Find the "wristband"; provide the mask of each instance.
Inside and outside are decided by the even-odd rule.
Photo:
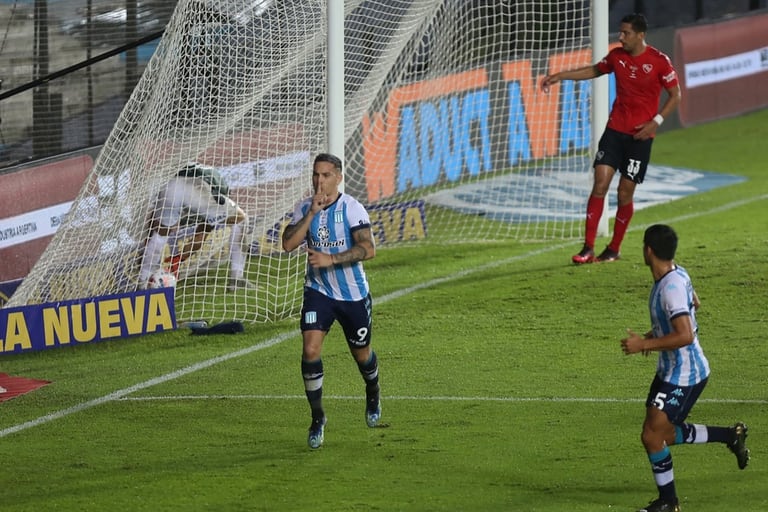
[[[660,114],[656,114],[653,118],[653,121],[657,123],[658,127],[662,125],[664,121],[664,117]]]

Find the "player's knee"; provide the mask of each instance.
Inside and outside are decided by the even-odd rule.
[[[625,190],[619,189],[617,196],[618,205],[623,206],[632,203],[634,190]]]
[[[312,361],[320,359],[322,350],[322,340],[310,339],[312,340],[305,340],[303,344],[302,356],[305,361]]]
[[[607,195],[610,184],[610,181],[601,180],[596,178],[594,182],[591,193],[592,196],[598,198],[603,198]]]
[[[650,428],[646,425],[643,426],[640,437],[641,443],[647,448],[651,448],[657,444],[658,438],[657,433]]]
[[[366,345],[366,346],[358,348],[351,348],[351,352],[355,360],[359,364],[363,364],[367,363],[370,359],[371,355],[371,350],[370,345]]]

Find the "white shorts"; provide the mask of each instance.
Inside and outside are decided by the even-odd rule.
[[[224,195],[224,204],[220,204],[217,199],[212,193],[210,185],[199,177],[176,177],[171,179],[157,197],[154,209],[156,218],[162,226],[167,227],[175,226],[185,217],[190,216],[204,218],[207,224],[216,225],[223,224],[226,219],[236,215],[238,208],[235,202]]]

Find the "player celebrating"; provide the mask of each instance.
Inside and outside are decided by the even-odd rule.
[[[179,264],[200,249],[209,232],[219,226],[226,225],[231,227],[230,238],[230,275],[229,288],[231,292],[239,288],[255,288],[255,286],[244,278],[245,258],[242,246],[246,216],[244,212],[228,195],[228,187],[222,178],[214,168],[195,163],[183,167],[165,186],[158,194],[147,222],[149,234],[144,249],[138,278],[140,287],[145,287],[150,275],[161,266],[161,260],[166,244],[170,244],[173,250],[181,237],[185,237],[186,228],[194,226],[193,240],[180,252],[169,258],[172,272],[177,273]]]
[[[746,447],[747,427],[741,422],[732,427],[719,427],[684,422],[705,387],[710,373],[710,368],[699,341],[695,312],[699,306],[699,300],[686,271],[674,262],[678,239],[673,229],[665,225],[654,225],[645,230],[643,250],[645,263],[649,266],[654,280],[649,303],[652,329],[642,336],[628,330],[628,337],[620,341],[624,354],[659,352],[656,374],[650,387],[646,400],[646,412],[641,438],[649,459],[660,497],[638,512],[680,512],[675,486],[672,457],[669,447],[676,444],[725,443],[736,456],[738,467],[743,470],[749,462],[749,451]]]
[[[656,130],[680,103],[681,94],[676,73],[668,57],[644,41],[648,23],[642,14],[630,14],[621,19],[619,37],[620,46],[614,49],[597,64],[556,73],[545,77],[541,88],[547,93],[550,86],[562,80],[583,80],[595,78],[607,73],[615,73],[616,96],[606,128],[600,140],[594,164],[594,184],[587,203],[584,247],[571,259],[576,264],[619,260],[621,244],[634,212],[633,197],[636,185],[643,182],[650,157],[652,143]],[[605,197],[617,169],[621,174],[617,191],[618,203],[612,240],[601,254],[595,258],[594,247],[599,221],[603,213]],[[666,90],[667,97],[661,109],[657,114],[662,88]]]
[[[369,216],[364,207],[352,197],[339,191],[342,175],[342,161],[334,155],[322,153],[315,157],[312,176],[314,195],[298,202],[291,221],[282,234],[283,249],[290,252],[307,241],[307,264],[300,324],[303,338],[303,347],[301,367],[306,395],[310,406],[312,417],[308,438],[309,448],[316,449],[323,444],[326,419],[322,403],[322,391],[324,373],[321,352],[324,339],[334,321],[338,321],[343,330],[350,350],[366,385],[366,424],[373,428],[379,423],[381,412],[377,355],[371,348],[372,300],[362,262],[375,257],[375,247]]]

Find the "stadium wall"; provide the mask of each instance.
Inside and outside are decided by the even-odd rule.
[[[742,114],[768,107],[768,16],[768,12],[719,22],[686,27],[675,31],[673,61],[679,72],[683,91],[683,100],[678,111],[679,122],[684,127]]]
[[[0,307],[2,307],[21,281],[29,272],[45,249],[69,210],[72,202],[81,188],[93,165],[93,157],[87,153],[74,156],[70,156],[57,161],[51,161],[6,172],[0,175],[0,263]]]

